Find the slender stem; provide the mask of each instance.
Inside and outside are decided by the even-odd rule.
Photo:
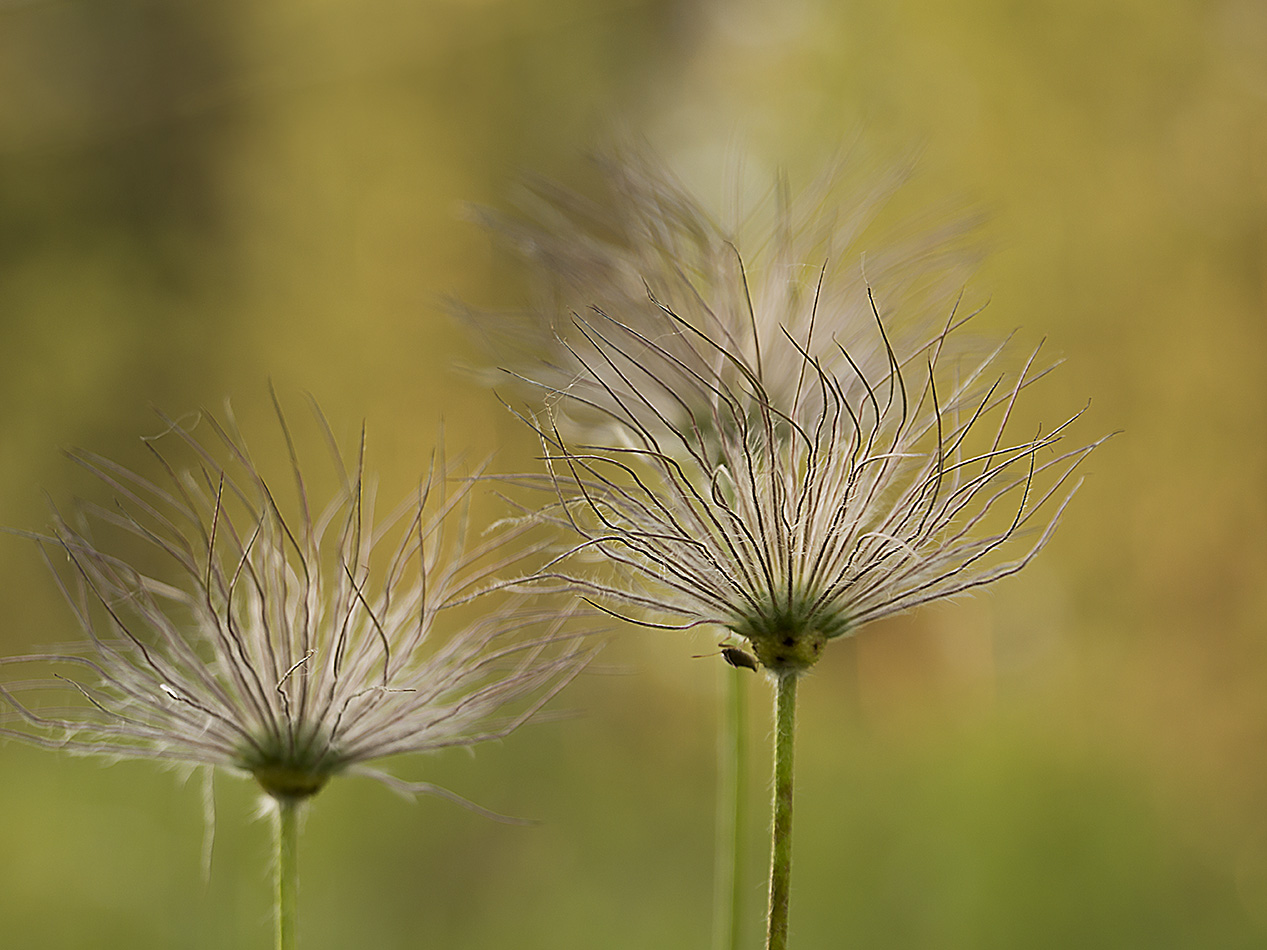
[[[767,950],[787,950],[788,934],[792,833],[793,779],[793,758],[797,677],[796,673],[783,673],[777,680],[774,755],[773,821]]]
[[[278,847],[276,904],[277,950],[297,950],[297,916],[296,912],[298,881],[297,854],[298,848],[298,813],[300,805],[297,799],[280,795],[275,799],[277,806],[277,843]]]
[[[715,878],[713,950],[738,950],[741,938],[746,867],[743,832],[747,824],[747,680],[748,671],[722,665],[723,684],[718,749],[717,822],[715,832]]]
[[[747,881],[747,851],[744,846],[745,832],[748,826],[748,733],[747,714],[748,670],[735,669],[731,677],[734,687],[733,715],[736,723],[733,763],[735,778],[733,827],[734,853],[731,892],[731,950],[738,950],[741,943],[743,911],[746,905],[744,898]]]

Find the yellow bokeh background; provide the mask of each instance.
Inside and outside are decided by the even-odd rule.
[[[177,415],[231,401],[249,434],[270,439],[268,381],[299,414],[310,391],[346,440],[367,422],[371,463],[387,488],[403,493],[426,465],[442,424],[448,449],[514,472],[534,465],[531,435],[459,366],[480,356],[445,313],[446,297],[506,307],[523,300],[524,280],[466,213],[467,202],[503,207],[523,170],[570,182],[586,176],[585,151],[620,127],[645,136],[686,179],[706,186],[740,146],[757,172],[781,168],[803,183],[842,141],[861,138],[874,154],[923,154],[903,206],[973,205],[989,214],[982,236],[993,252],[970,289],[991,301],[981,325],[1047,344],[1068,363],[1034,392],[1031,412],[1050,421],[1093,399],[1082,432],[1124,431],[1086,464],[1087,481],[1050,548],[1027,571],[987,593],[878,624],[833,650],[802,689],[792,939],[799,948],[1239,948],[1267,943],[1267,8],[1258,0],[1012,0],[677,0],[257,0],[0,0],[0,524],[38,529],[48,507],[97,490],[59,452],[78,445],[142,469],[150,463],[139,437],[162,428],[150,406]],[[532,829],[496,825],[436,800],[411,805],[364,781],[337,781],[315,801],[302,842],[302,947],[698,948],[709,942],[717,661],[693,660],[710,639],[622,630],[597,672],[563,696],[564,721],[534,725],[498,745],[408,764],[407,769],[495,808],[544,819]],[[268,947],[270,834],[247,784],[219,777],[212,871],[204,881],[201,781],[147,766],[60,757],[10,742],[0,747],[0,947]],[[0,536],[0,650],[13,654],[74,637],[73,621],[29,541]],[[759,946],[766,688],[753,679],[754,783],[749,946]]]

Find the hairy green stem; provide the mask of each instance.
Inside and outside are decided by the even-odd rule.
[[[738,950],[741,940],[743,909],[742,898],[746,880],[744,833],[747,823],[747,689],[746,670],[723,666],[722,707],[719,728],[718,755],[717,820],[715,832],[715,872],[713,950]]]
[[[275,799],[277,806],[277,843],[278,847],[276,887],[276,950],[296,950],[298,870],[297,866],[299,801],[290,797],[280,796]]]
[[[792,837],[793,760],[797,673],[784,673],[777,678],[775,726],[772,841],[767,950],[787,950],[788,932]]]

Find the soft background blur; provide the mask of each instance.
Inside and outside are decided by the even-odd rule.
[[[608,0],[0,0],[0,523],[38,528],[47,505],[93,489],[58,452],[78,445],[145,467],[139,435],[158,430],[150,405],[178,414],[231,400],[256,442],[269,438],[267,379],[298,414],[308,389],[348,439],[368,420],[372,466],[402,493],[425,462],[443,418],[450,445],[512,470],[531,465],[532,440],[489,395],[451,370],[475,353],[441,313],[445,294],[492,306],[518,302],[523,284],[463,213],[463,201],[501,205],[524,168],[571,181],[614,119],[643,132],[688,179],[707,182],[741,140],[757,169],[787,166],[795,183],[853,134],[897,155],[923,144],[922,173],[904,201],[966,200],[988,211],[992,256],[972,287],[992,300],[984,326],[1049,340],[1069,363],[1033,394],[1050,420],[1094,397],[1083,434],[1127,430],[1088,462],[1088,482],[1051,547],[1031,569],[988,594],[879,625],[833,650],[802,691],[792,939],[808,948],[1250,948],[1267,944],[1267,642],[1264,301],[1267,291],[1267,7],[1259,0],[1177,0],[612,2]],[[632,631],[606,655],[633,673],[591,677],[564,697],[576,718],[529,728],[501,745],[416,763],[411,773],[545,825],[505,828],[431,799],[412,806],[369,782],[336,781],[316,801],[301,845],[303,947],[704,948],[709,939],[716,660],[691,660],[710,640]],[[269,947],[270,832],[246,783],[219,778],[214,871],[202,882],[200,784],[139,763],[103,764],[0,745],[0,946],[11,947]],[[0,537],[0,649],[12,653],[73,636],[73,624],[29,542]],[[763,909],[764,746],[754,750],[752,947]],[[752,679],[755,735],[765,742],[765,686]]]

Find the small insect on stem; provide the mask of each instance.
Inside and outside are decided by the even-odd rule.
[[[719,643],[720,654],[729,665],[735,668],[743,668],[755,671],[759,671],[759,665],[756,658],[742,649],[725,643]],[[708,656],[713,656],[718,654],[695,655],[693,658],[704,658]]]

